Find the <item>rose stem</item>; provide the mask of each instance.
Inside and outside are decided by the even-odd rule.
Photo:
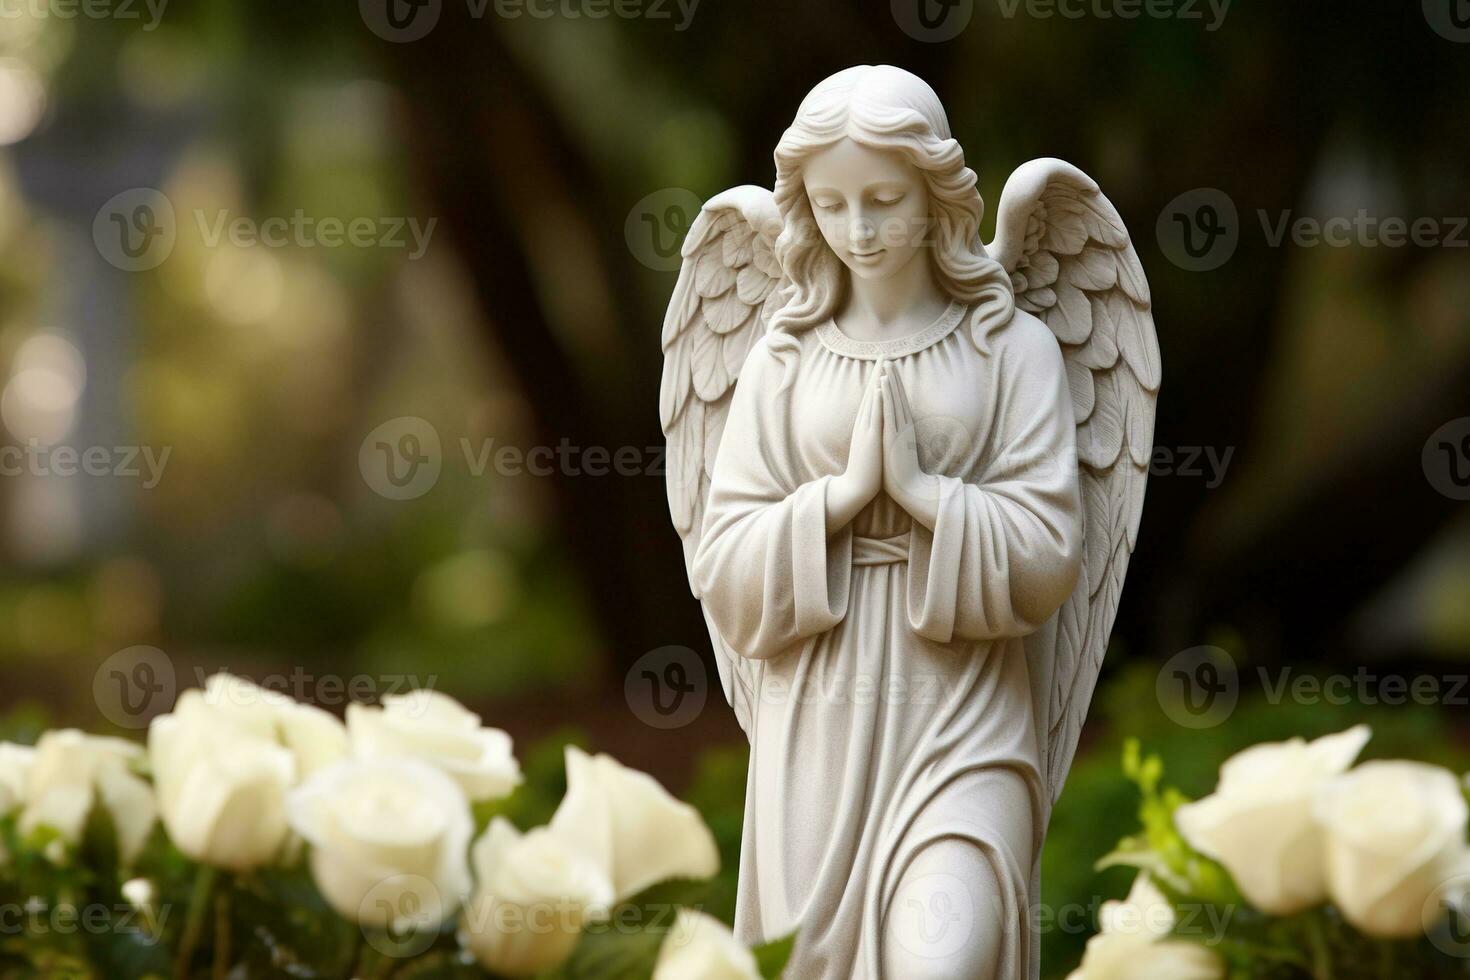
[[[190,966],[203,926],[203,921],[210,904],[209,900],[217,874],[216,869],[207,865],[201,865],[195,879],[184,931],[175,959],[174,975],[177,980],[187,980],[190,974]]]
[[[214,963],[213,970],[214,980],[227,980],[230,968],[231,940],[229,889],[225,888],[219,891],[215,899],[215,924]]]

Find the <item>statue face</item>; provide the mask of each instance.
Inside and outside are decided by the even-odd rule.
[[[884,280],[902,269],[924,249],[930,217],[927,186],[920,171],[897,151],[874,149],[845,138],[810,157],[803,170],[804,184],[823,239],[853,275],[874,281]]]

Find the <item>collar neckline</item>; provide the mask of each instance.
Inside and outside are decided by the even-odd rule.
[[[948,307],[932,324],[917,332],[901,337],[876,341],[858,341],[843,333],[833,318],[829,318],[816,328],[818,337],[826,348],[837,354],[858,359],[873,360],[880,358],[894,359],[916,353],[940,341],[950,334],[962,321],[967,306],[952,298]]]

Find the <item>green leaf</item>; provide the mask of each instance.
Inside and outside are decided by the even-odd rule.
[[[662,929],[672,928],[675,906],[701,907],[712,885],[711,879],[696,879],[674,878],[652,885],[619,905],[623,908],[633,907],[643,910],[646,914],[640,921],[650,921],[657,919],[662,922]]]
[[[674,925],[680,907],[700,908],[712,885],[711,880],[671,879],[653,885],[613,908],[607,920],[585,924],[582,936],[567,963],[541,980],[644,980],[651,975],[664,940]]]
[[[796,932],[787,936],[755,947],[752,950],[762,977],[766,980],[777,980],[785,969],[794,948]]]
[[[645,929],[634,931],[619,930],[614,919],[609,923],[585,931],[568,962],[552,976],[557,980],[646,980],[652,973],[667,930]]]

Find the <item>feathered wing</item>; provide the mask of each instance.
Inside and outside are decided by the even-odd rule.
[[[1077,588],[1057,613],[1054,631],[1043,631],[1036,648],[1027,643],[1044,754],[1044,775],[1055,802],[1068,772],[1107,647],[1139,525],[1151,452],[1156,399],[1161,379],[1161,360],[1151,312],[1149,289],[1134,246],[1115,208],[1086,174],[1061,160],[1039,159],[1019,167],[1007,181],[998,210],[996,239],[987,249],[1010,273],[1018,307],[1043,318],[1061,345],[1074,407],[1083,521],[1084,562]]]
[[[692,563],[698,544],[716,455],[740,370],[755,342],[765,334],[771,315],[781,300],[784,285],[773,247],[783,225],[771,190],[747,185],[728,190],[706,201],[684,240],[680,273],[663,326],[664,365],[660,396],[661,426],[668,442],[667,488],[672,519],[682,541],[693,588]],[[712,630],[722,682],[728,700],[732,695],[732,663]]]

